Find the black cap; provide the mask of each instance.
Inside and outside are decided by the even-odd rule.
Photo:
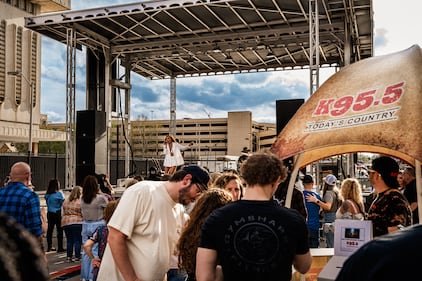
[[[312,176],[310,175],[305,175],[302,181],[304,183],[313,183],[314,181]]]
[[[379,173],[381,176],[385,184],[391,188],[398,188],[399,184],[398,183],[397,178],[399,171],[399,166],[398,164],[393,158],[385,156],[383,156],[373,160],[371,169]]]
[[[210,179],[209,174],[205,169],[199,166],[195,165],[189,165],[184,167],[183,166],[183,170],[192,175],[192,182],[201,184],[204,189],[207,190],[208,188],[208,183]]]

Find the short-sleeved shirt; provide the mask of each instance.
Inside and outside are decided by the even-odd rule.
[[[313,202],[310,202],[306,201],[307,194],[308,195],[313,195],[319,200],[321,200],[321,196],[317,193],[313,191],[309,190],[305,190],[304,189],[303,194],[305,198],[305,202],[308,214],[307,221],[308,228],[312,230],[318,230],[320,227],[320,220],[319,215],[320,209],[319,205]]]
[[[416,180],[417,179],[413,180],[409,183],[406,186],[403,193],[409,203],[410,204],[414,202],[418,202],[417,195],[416,184]],[[413,224],[417,224],[419,223],[419,219],[418,208],[416,208],[416,209],[412,211],[413,217]]]
[[[36,193],[20,182],[10,182],[8,185],[0,189],[0,210],[13,218],[35,236],[38,237],[43,233],[41,217],[40,201],[39,197]]]
[[[101,193],[100,193],[96,195],[96,196],[89,204],[84,202],[82,198],[81,201],[81,207],[83,219],[86,221],[95,221],[102,220],[104,215],[104,210],[108,202],[108,199]]]
[[[292,269],[292,263],[295,255],[305,254],[309,251],[307,226],[303,217],[294,209],[289,209],[279,205],[275,200],[263,201],[240,200],[229,204],[214,211],[206,220],[202,229],[200,247],[217,251],[219,260],[222,267],[225,281],[241,280],[246,281],[259,281],[263,280],[270,281],[286,281],[291,279]]]
[[[45,193],[45,198],[47,206],[47,211],[49,212],[53,212],[55,213],[61,211],[62,205],[65,199],[65,198],[62,192],[58,191],[57,192],[46,194]]]
[[[386,234],[388,233],[388,227],[396,226],[400,224],[403,226],[410,226],[412,223],[412,215],[411,210],[409,204],[402,193],[396,189],[389,189],[385,191],[380,193],[379,193],[369,209],[367,219],[371,220],[373,224],[373,235],[374,237]]]
[[[139,279],[146,281],[163,280],[168,269],[171,256],[174,252],[175,247],[183,226],[183,218],[185,214],[183,205],[176,203],[169,195],[163,182],[155,181],[141,181],[131,186],[125,190],[115,211],[108,224],[109,227],[112,227],[127,236],[126,242],[129,258]],[[99,275],[97,280],[102,281],[114,280],[115,281],[122,281],[124,280],[115,263],[109,246],[107,245],[101,264]]]

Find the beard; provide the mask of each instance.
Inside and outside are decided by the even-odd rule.
[[[190,185],[186,187],[179,190],[179,200],[178,198],[179,203],[185,206],[191,203],[192,201],[190,195],[189,197],[190,190],[193,184],[191,183]]]

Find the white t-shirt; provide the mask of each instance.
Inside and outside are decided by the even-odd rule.
[[[138,278],[144,281],[163,280],[165,275],[168,270],[170,257],[172,255],[183,226],[184,209],[182,205],[174,202],[168,193],[163,183],[158,181],[142,181],[133,185],[126,190],[120,200],[118,206],[108,224],[109,225],[127,235],[127,245],[129,258],[133,266]],[[124,280],[122,276],[117,268],[112,256],[109,246],[107,245],[102,261],[98,277],[98,281],[119,280]]]

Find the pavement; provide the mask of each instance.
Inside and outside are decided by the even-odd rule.
[[[66,261],[66,252],[57,253],[56,251],[46,252],[48,263],[49,271],[51,280],[54,281],[64,280],[71,281],[80,281],[80,271],[81,265],[80,261],[76,262],[70,262]],[[119,187],[115,189],[116,193],[115,196],[116,198],[120,197],[125,189],[123,188]],[[53,246],[56,246],[57,239],[56,228],[53,233]],[[42,193],[40,194],[41,206],[46,206],[44,196]],[[63,245],[66,246],[66,236],[64,233],[63,238]],[[64,191],[65,197],[67,197],[71,193],[68,190]],[[44,245],[47,245],[45,237],[44,239]]]
[[[71,281],[80,281],[80,271],[81,265],[80,261],[76,262],[70,262],[66,261],[66,252],[59,253],[51,251],[46,253],[47,258],[48,262],[49,271],[51,280],[54,281],[64,280]]]

